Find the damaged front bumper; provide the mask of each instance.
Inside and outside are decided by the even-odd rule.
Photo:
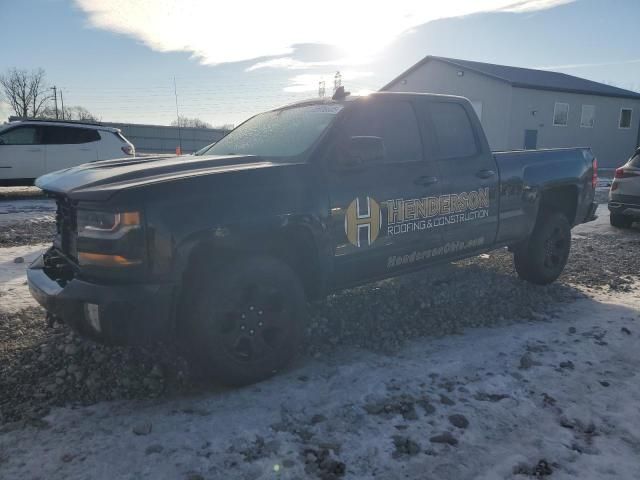
[[[70,267],[51,249],[36,259],[27,270],[28,285],[32,296],[47,310],[48,314],[59,318],[80,334],[105,343],[114,344],[143,344],[172,337],[176,286],[172,284],[100,284],[82,280],[75,275],[69,273]]]

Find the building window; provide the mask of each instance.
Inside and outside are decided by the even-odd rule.
[[[595,106],[591,105],[582,105],[580,127],[585,128],[594,128],[595,112]]]
[[[623,129],[627,129],[631,128],[632,118],[632,109],[623,108],[620,113],[619,124],[619,128]]]
[[[568,126],[569,108],[569,103],[555,103],[553,121],[553,126]]]

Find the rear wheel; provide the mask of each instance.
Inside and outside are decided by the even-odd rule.
[[[514,256],[514,262],[517,273],[523,279],[535,284],[544,285],[551,283],[559,277],[565,266],[569,255],[571,242],[571,231],[569,223],[565,215],[555,212],[541,212],[533,231],[527,242],[515,249]]]
[[[631,228],[633,221],[632,217],[616,214],[610,213],[610,222],[611,226],[618,228]]]
[[[269,257],[254,257],[230,263],[200,280],[204,282],[192,305],[187,306],[186,339],[191,355],[206,372],[221,382],[232,385],[242,385],[254,383],[273,375],[289,363],[302,343],[306,318],[306,303],[302,287],[295,273],[284,263]]]

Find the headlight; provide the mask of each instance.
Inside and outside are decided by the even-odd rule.
[[[142,264],[144,256],[144,235],[142,230],[141,213],[136,211],[118,212],[84,209],[78,209],[76,221],[77,229],[77,257],[80,265],[85,266],[117,267],[138,265]]]
[[[79,237],[98,238],[120,238],[127,232],[133,229],[140,228],[140,216],[139,212],[109,212],[93,210],[78,210],[77,217],[77,231]]]

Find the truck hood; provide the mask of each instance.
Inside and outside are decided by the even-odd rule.
[[[85,164],[43,175],[36,180],[36,185],[47,193],[62,194],[74,200],[88,199],[95,200],[105,200],[122,189],[190,177],[208,175],[240,170],[264,168],[284,164],[265,161],[259,157],[242,155],[231,155],[229,156],[173,156],[139,157],[99,161]]]

